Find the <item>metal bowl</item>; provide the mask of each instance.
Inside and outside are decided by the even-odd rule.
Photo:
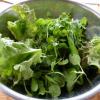
[[[74,19],[79,19],[84,16],[88,18],[88,24],[87,28],[86,33],[87,38],[90,39],[96,34],[99,35],[100,33],[100,14],[99,14],[91,9],[84,5],[73,1],[67,0],[33,0],[29,1],[23,2],[21,4],[25,3],[31,7],[29,8],[34,8],[35,12],[36,12],[36,16],[41,17],[46,17],[48,13],[48,12],[52,15],[49,17],[56,17],[62,13],[63,12],[71,13]],[[77,89],[76,95],[72,97],[66,98],[68,97],[64,97],[61,99],[68,100],[85,100],[94,95],[98,92],[100,92],[100,78],[99,76],[95,76],[93,79],[93,81],[94,85],[90,88],[89,86],[85,84],[85,86],[81,88]],[[12,38],[12,36],[7,28],[7,21],[9,20],[13,21],[17,19],[17,17],[15,13],[11,10],[11,7],[7,9],[0,14],[0,34],[1,32],[3,36],[8,36]],[[1,83],[0,86],[0,90],[4,91],[7,94],[13,97],[17,100],[38,100],[38,98],[34,98],[23,95],[20,93],[14,91],[9,88]]]

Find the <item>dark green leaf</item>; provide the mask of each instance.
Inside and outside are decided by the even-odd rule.
[[[58,84],[61,88],[62,87],[65,85],[65,80],[64,75],[60,72],[52,72],[48,74],[49,78],[49,80],[50,82]]]

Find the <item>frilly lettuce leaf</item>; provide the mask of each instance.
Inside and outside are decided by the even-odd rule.
[[[40,62],[41,62],[41,58],[40,58],[42,53],[41,50],[42,49],[33,49],[24,44],[25,43],[19,42],[13,42],[15,41],[8,39],[10,38],[4,38],[0,37],[0,73],[1,77],[10,76],[12,74],[13,70],[18,70],[22,73],[22,77],[25,79],[27,79],[31,77],[33,73],[33,72],[30,67],[33,63],[35,65]]]
[[[100,71],[100,37],[96,37],[98,36],[95,37],[90,41],[89,46],[90,46],[89,49],[88,59],[88,63],[89,65],[93,65],[96,66]]]
[[[11,22],[13,21],[8,21],[8,28],[11,32],[13,36],[14,36],[16,40],[23,40],[29,37],[34,37],[35,33],[37,30],[37,28],[35,24],[34,23],[35,19],[36,20],[35,14],[33,9],[32,11],[28,6],[24,4],[25,5],[17,5],[13,7],[13,9],[17,14],[19,18],[17,21]]]

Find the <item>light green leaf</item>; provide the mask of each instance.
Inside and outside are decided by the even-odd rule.
[[[47,75],[44,77],[50,82],[48,83],[52,83],[56,84],[55,80],[52,80],[54,79]]]
[[[88,21],[86,17],[83,17],[80,21],[80,23],[84,26],[86,26]]]
[[[39,81],[38,85],[39,83],[39,94],[41,95],[45,95],[46,92],[43,81]]]
[[[31,68],[30,68],[32,64],[36,65],[36,64],[41,62],[41,58],[40,60],[41,55],[41,51],[37,52],[32,54],[34,55],[28,60],[26,60],[19,64],[16,64],[14,67],[14,69],[20,72],[21,72],[22,76],[24,79],[25,80],[26,80],[32,77],[33,76],[33,72]]]
[[[15,71],[18,67],[19,72],[18,70],[18,73],[21,72],[21,74],[24,79],[25,80],[26,80],[32,77],[33,73],[32,69],[30,67],[29,62],[31,61],[25,61],[21,63],[14,66]]]
[[[49,86],[49,92],[52,97],[56,97],[60,96],[61,92],[59,85],[55,84],[51,84],[53,85]]]
[[[27,36],[27,34],[25,34],[26,27],[26,23],[25,20],[19,20],[14,22],[8,21],[8,28],[11,32],[13,36],[14,36],[16,40],[20,40],[26,38]]]
[[[19,19],[24,19],[31,20],[35,20],[36,18],[35,14],[34,9],[30,9],[28,5],[25,4],[21,5],[18,4],[12,7],[12,8],[18,15]]]
[[[65,81],[68,83],[66,83],[66,87],[69,93],[70,92],[71,92],[73,88],[75,83],[76,83],[75,79],[77,78],[76,70],[73,68],[69,68],[71,69],[64,70]]]
[[[89,51],[89,53],[87,57],[88,57],[88,63],[89,65],[93,65],[96,66],[100,71],[100,37],[95,37],[90,41],[90,45],[88,53]]]
[[[8,21],[8,29],[9,29],[16,40],[24,40],[28,38],[29,36],[29,38],[33,38],[35,35],[36,30],[37,32],[37,28],[35,24],[34,23],[35,19],[36,20],[35,14],[33,9],[31,9],[26,5],[17,5],[13,7],[13,9],[18,15],[19,19],[13,22],[12,21]]]
[[[0,56],[1,54],[0,59],[0,72],[2,77],[9,76],[12,74],[13,68],[15,69],[13,70],[19,70],[20,68],[20,72],[24,73],[23,74],[23,76],[26,80],[29,77],[32,76],[33,72],[30,68],[30,67],[32,64],[36,64],[40,62],[41,61],[41,57],[40,59],[42,52],[41,54],[41,49],[33,49],[24,44],[25,43],[19,42],[13,42],[15,41],[8,39],[10,38],[1,38],[0,36]],[[29,72],[31,74],[28,76]],[[37,58],[36,56],[37,54]],[[26,75],[26,78],[25,77]]]
[[[64,65],[68,64],[68,59],[64,59],[66,60],[63,60],[59,62],[58,61],[58,65]]]
[[[77,54],[70,54],[69,57],[69,61],[74,65],[79,65],[80,67],[80,61],[81,63],[80,59],[81,60],[79,55]]]
[[[53,61],[51,64],[51,71],[53,71],[55,66],[56,66],[57,62],[56,64],[56,61]]]
[[[32,78],[31,86],[31,90],[34,92],[36,92],[38,89],[38,83],[36,79],[34,78]]]

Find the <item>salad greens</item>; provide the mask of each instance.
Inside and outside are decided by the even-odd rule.
[[[15,41],[8,39],[10,38],[4,38],[0,37],[0,56],[1,54],[0,59],[0,67],[1,79],[2,77],[4,78],[11,76],[13,73],[13,68],[15,71],[19,71],[16,73],[21,73],[21,77],[20,78],[22,77],[23,78],[26,80],[33,76],[34,70],[33,72],[31,68],[30,68],[32,64],[33,64],[37,65],[36,64],[41,62],[41,57],[42,53],[41,49],[34,49],[29,47],[23,43],[21,42],[13,42]],[[16,75],[17,77],[17,74]]]
[[[97,67],[98,67],[98,68],[100,72],[100,37],[95,36],[90,42],[89,45],[90,46],[89,49],[88,54],[89,52],[88,57],[88,63],[89,65],[93,65]]]
[[[66,13],[62,13],[58,18],[36,18],[34,10],[32,10],[26,5],[17,5],[13,7],[13,9],[16,13],[18,15],[18,19],[16,21],[12,22],[13,21],[8,21],[8,26],[7,26],[9,30],[14,37],[14,40],[10,40],[12,39],[6,37],[4,38],[3,39],[1,35],[0,38],[0,78],[1,82],[5,83],[6,85],[9,80],[11,81],[10,86],[13,88],[19,86],[24,86],[24,88],[27,94],[33,96],[37,97],[38,96],[51,97],[56,98],[54,97],[59,97],[62,93],[64,86],[66,89],[66,94],[71,92],[75,90],[74,89],[75,85],[83,85],[84,83],[84,77],[89,81],[88,77],[85,72],[84,70],[84,66],[81,65],[83,59],[80,53],[80,49],[84,46],[84,42],[89,42],[86,39],[84,32],[85,32],[88,22],[86,16],[81,19],[73,19],[71,15]],[[90,45],[88,51],[88,55],[86,55],[88,61],[86,66],[93,65],[99,68],[100,70],[100,63],[99,65],[100,59],[100,52],[99,54],[100,48],[100,37],[94,37],[89,43]]]

